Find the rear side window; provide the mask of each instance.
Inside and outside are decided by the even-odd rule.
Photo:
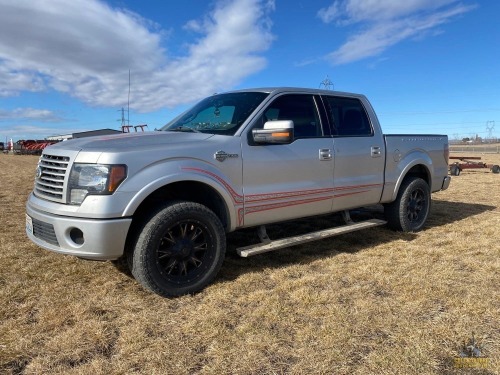
[[[346,137],[349,136],[372,136],[373,134],[372,128],[365,110],[359,99],[328,96],[324,98],[326,103],[328,117],[333,127],[334,135]]]

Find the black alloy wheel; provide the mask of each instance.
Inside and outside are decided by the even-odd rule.
[[[389,227],[395,230],[407,232],[415,232],[421,230],[425,224],[430,211],[431,203],[431,199],[430,188],[426,181],[418,177],[406,177],[400,187],[396,198],[393,202],[386,204],[384,210],[386,219]]]
[[[210,258],[210,250],[213,246],[213,240],[209,230],[206,225],[198,221],[192,220],[177,221],[165,231],[156,251],[156,262],[159,272],[169,281],[176,284],[182,284],[198,277],[204,270]]]
[[[421,220],[421,216],[425,211],[427,203],[428,204],[426,196],[423,190],[419,188],[415,188],[417,189],[410,191],[407,206],[407,218],[410,223],[417,223]]]

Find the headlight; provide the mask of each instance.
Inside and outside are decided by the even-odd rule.
[[[68,196],[70,204],[81,204],[87,195],[111,195],[125,179],[127,175],[127,170],[125,165],[108,165],[75,163],[72,168],[69,181],[68,190]]]

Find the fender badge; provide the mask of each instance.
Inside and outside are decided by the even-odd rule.
[[[214,159],[220,162],[222,162],[226,160],[228,158],[237,158],[240,156],[237,154],[229,154],[223,151],[219,150],[214,155]]]

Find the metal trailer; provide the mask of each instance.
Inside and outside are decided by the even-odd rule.
[[[489,169],[496,174],[500,173],[500,165],[487,164],[476,160],[481,160],[481,157],[475,156],[450,156],[449,159],[453,159],[460,160],[460,162],[455,162],[449,165],[450,174],[455,176],[459,176],[462,170],[467,169]]]

